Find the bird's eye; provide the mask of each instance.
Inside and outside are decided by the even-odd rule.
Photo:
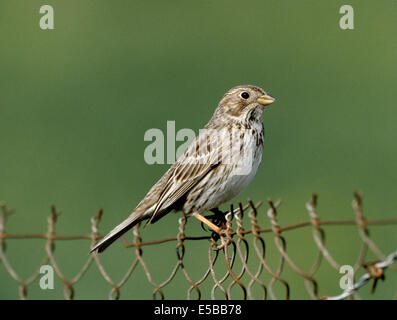
[[[239,95],[244,99],[248,99],[250,95],[249,94],[248,92],[243,92]]]

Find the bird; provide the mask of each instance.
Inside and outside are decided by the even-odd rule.
[[[228,90],[223,96],[209,121],[183,153],[150,190],[129,216],[93,246],[90,252],[102,252],[118,238],[137,224],[146,219],[148,223],[154,223],[172,211],[182,211],[186,217],[193,216],[206,225],[220,236],[222,228],[202,215],[205,211],[220,212],[219,206],[231,200],[247,187],[255,176],[262,159],[264,136],[264,128],[262,120],[263,111],[276,99],[259,87],[251,85],[239,85]]]

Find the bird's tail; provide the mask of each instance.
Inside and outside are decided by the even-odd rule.
[[[130,216],[117,226],[111,231],[98,243],[91,249],[90,253],[91,253],[97,250],[99,254],[101,252],[102,252],[110,245],[121,236],[142,220],[142,216],[133,213]]]

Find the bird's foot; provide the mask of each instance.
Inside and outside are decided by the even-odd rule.
[[[205,218],[209,220],[217,226],[221,228],[221,229],[225,229],[226,227],[226,220],[225,216],[226,214],[227,213],[223,212],[217,208],[210,210],[214,213],[211,215],[205,216]],[[204,227],[204,225],[203,223],[201,224],[203,229],[206,230]]]
[[[214,250],[221,250],[226,247],[230,242],[226,235],[226,216],[225,218],[226,213],[221,211],[217,208],[210,210],[214,213],[212,215],[208,215],[201,218],[199,216],[199,220],[201,220],[201,227],[206,231],[210,231],[212,230],[211,234],[211,238],[213,242],[215,247]],[[215,246],[215,244],[219,240],[221,240],[222,244]]]

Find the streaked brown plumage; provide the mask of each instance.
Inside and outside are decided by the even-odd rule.
[[[116,227],[90,250],[101,252],[119,237],[139,222],[147,218],[151,224],[173,210],[182,210],[185,214],[194,216],[215,230],[219,231],[216,226],[200,215],[202,212],[218,208],[222,204],[230,200],[247,187],[254,177],[256,173],[262,157],[264,134],[262,120],[263,107],[272,104],[275,100],[258,87],[249,85],[233,87],[222,98],[211,119],[181,157],[174,163],[157,183],[152,187],[144,198],[126,220]]]

